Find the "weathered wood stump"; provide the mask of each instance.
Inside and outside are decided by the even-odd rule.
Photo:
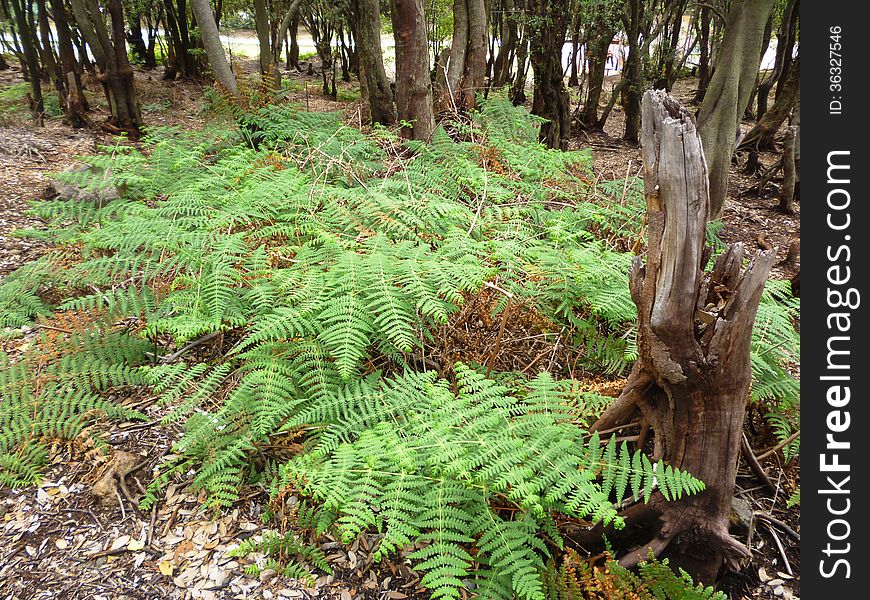
[[[712,250],[705,246],[705,231],[709,209],[708,174],[701,143],[693,118],[663,91],[647,91],[642,103],[642,145],[648,217],[648,245],[646,261],[636,258],[630,272],[631,295],[638,308],[639,356],[621,395],[592,428],[602,430],[629,423],[639,412],[642,418],[642,440],[648,427],[653,431],[653,457],[698,476],[707,485],[704,492],[667,503],[658,492],[648,504],[629,507],[623,515],[629,525],[646,524],[651,539],[620,558],[622,565],[632,566],[647,557],[650,549],[657,555],[665,555],[705,583],[713,583],[724,560],[733,568],[751,552],[729,534],[728,527],[747,398],[751,380],[750,353],[751,333],[762,291],[775,255],[775,249],[758,253],[745,270],[743,245],[734,243],[718,258],[709,274],[704,271]]]

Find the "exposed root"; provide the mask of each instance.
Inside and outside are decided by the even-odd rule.
[[[647,374],[635,368],[620,396],[612,403],[608,407],[601,416],[590,428],[590,432],[599,431],[616,427],[630,422],[639,408],[639,403],[647,386],[653,383],[652,378]]]
[[[673,538],[673,536],[664,537],[658,536],[650,542],[630,552],[619,559],[619,564],[626,568],[633,568],[640,562],[648,558],[651,550],[656,558],[663,552]]]

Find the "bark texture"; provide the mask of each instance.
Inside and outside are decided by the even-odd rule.
[[[267,7],[266,0],[254,0],[255,16],[255,21],[259,50],[259,68],[262,82],[274,87],[274,89],[280,89],[280,85],[281,75],[277,65],[277,61],[272,50],[270,31],[269,15]]]
[[[239,94],[236,79],[231,67],[226,58],[224,49],[221,43],[213,12],[207,0],[191,0],[191,5],[199,26],[203,43],[209,63],[217,81],[233,96],[238,98]]]
[[[735,0],[732,4],[728,15],[724,38],[718,56],[716,66],[698,114],[698,127],[701,137],[710,177],[711,220],[718,219],[721,215],[727,191],[728,174],[740,120],[746,109],[755,86],[760,60],[765,26],[772,10],[773,0]]]
[[[794,62],[781,90],[771,108],[765,111],[763,115],[742,140],[741,147],[752,147],[756,149],[775,150],[774,136],[782,124],[788,117],[799,100],[800,88],[800,60],[798,56]]]
[[[646,263],[636,257],[630,272],[631,295],[638,308],[639,356],[623,392],[592,428],[602,430],[630,422],[638,412],[654,432],[653,459],[690,472],[707,484],[704,492],[667,503],[657,491],[648,505],[636,505],[625,510],[628,525],[643,522],[654,530],[651,539],[619,559],[629,567],[646,558],[648,551],[671,558],[671,565],[680,566],[705,583],[713,583],[724,560],[732,568],[751,553],[729,534],[728,529],[747,397],[751,380],[750,349],[752,328],[761,294],[776,251],[759,252],[744,271],[742,244],[733,244],[718,258],[710,274],[703,271],[711,251],[704,244],[709,205],[707,170],[699,136],[691,116],[663,91],[647,91],[642,102],[642,147],[649,236]]]
[[[434,119],[432,87],[429,71],[429,59],[425,18],[423,0],[393,0],[391,16],[395,41],[396,67],[396,92],[395,96],[398,120],[408,123],[402,127],[401,133],[405,137],[417,140],[429,140],[434,130]]]
[[[532,66],[534,74],[534,85],[532,113],[549,120],[541,126],[540,141],[551,148],[561,148],[566,144],[570,131],[569,97],[564,82],[561,58],[569,17],[562,2],[555,0],[532,0],[531,5],[532,13],[536,18],[534,23],[529,26],[529,34]]]
[[[385,71],[381,43],[381,28],[379,0],[360,0],[356,8],[359,12],[357,38],[359,65],[360,69],[359,78],[369,107],[371,122],[387,125],[395,122],[395,115],[393,107],[393,93]]]

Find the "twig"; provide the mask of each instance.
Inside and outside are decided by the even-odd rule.
[[[763,460],[774,454],[779,450],[789,444],[800,436],[800,429],[790,436],[768,450],[764,452],[756,457],[759,461]]]
[[[756,458],[750,446],[745,433],[743,433],[742,436],[741,448],[747,463],[753,472],[764,484],[768,489],[774,493],[776,493],[776,487],[772,482]]]
[[[502,339],[511,305],[513,299],[512,295],[509,295],[503,311],[502,319],[491,357],[488,362],[486,374],[486,377],[489,378],[495,360],[499,352]]]
[[[147,534],[146,543],[149,547],[151,545],[153,536],[157,513],[157,503],[155,502],[152,508],[150,521],[148,530]]]
[[[800,536],[798,532],[782,521],[764,512],[758,511],[754,511],[753,516],[758,517],[778,527],[797,541],[800,542]]]
[[[160,357],[160,362],[167,363],[171,362],[177,359],[194,348],[218,336],[221,332],[212,332],[190,342],[179,350],[171,354]]]
[[[789,562],[783,546],[777,535],[775,530],[769,523],[765,522],[766,527],[767,527],[771,534],[783,560],[786,571],[788,574],[793,576],[793,572]]]
[[[166,536],[174,523],[180,508],[180,505],[176,504],[173,510],[162,531],[161,536]]]
[[[60,332],[68,334],[74,333],[70,330],[58,327],[42,324],[35,324],[34,326],[38,328],[51,330]]]

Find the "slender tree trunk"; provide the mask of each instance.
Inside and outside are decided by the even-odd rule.
[[[795,61],[780,94],[776,99],[773,105],[746,135],[739,146],[744,147],[753,147],[759,149],[775,150],[774,136],[785,121],[799,100],[800,88],[800,62],[798,57]]]
[[[429,57],[423,0],[392,0],[392,21],[395,40],[396,68],[396,103],[398,120],[407,123],[402,129],[402,136],[416,140],[429,140],[434,130],[434,118],[432,88],[429,70]]]
[[[125,22],[121,0],[108,0],[108,12],[110,16],[112,35],[111,45],[106,48],[106,52],[114,52],[114,60],[109,63],[111,67],[108,73],[109,85],[112,92],[114,109],[110,124],[134,138],[139,136],[142,120],[134,85],[134,73],[128,59],[125,38]]]
[[[387,125],[395,122],[395,115],[393,107],[393,94],[384,67],[381,43],[381,25],[379,5],[379,0],[360,0],[358,4],[359,17],[358,22],[357,38],[361,86],[365,89],[372,122]]]
[[[24,0],[11,0],[18,33],[24,60],[25,74],[30,84],[30,107],[32,116],[35,123],[42,126],[44,122],[44,106],[41,87],[39,58],[35,44],[35,36],[26,15],[27,5]]]
[[[554,0],[532,0],[531,7],[537,21],[530,29],[529,34],[531,49],[531,58],[534,75],[534,89],[532,113],[549,120],[541,125],[540,140],[550,148],[561,148],[566,144],[570,131],[569,96],[564,84],[561,56],[566,34],[568,19],[561,2]]]
[[[462,77],[459,89],[461,104],[466,110],[472,109],[476,104],[476,94],[484,88],[487,64],[487,27],[488,17],[486,4],[484,0],[466,0],[468,19],[468,40]]]
[[[791,14],[796,8],[796,0],[789,0],[782,17],[782,22],[777,37],[777,47],[774,66],[769,76],[758,86],[757,94],[757,108],[756,115],[757,119],[761,119],[767,110],[769,92],[782,74],[785,60],[785,55],[791,52],[793,45],[793,40],[789,39],[789,23]]]
[[[705,482],[704,492],[668,502],[656,491],[648,504],[636,504],[622,514],[629,526],[645,524],[653,532],[650,540],[619,558],[621,564],[632,567],[652,553],[670,558],[671,565],[681,567],[707,585],[714,583],[723,562],[733,569],[751,553],[728,532],[746,402],[751,380],[750,350],[752,329],[761,296],[776,250],[758,253],[745,270],[743,244],[732,244],[717,260],[711,272],[704,271],[711,250],[704,245],[709,206],[708,181],[700,139],[691,116],[663,91],[649,91],[644,95],[642,141],[648,228],[647,261],[635,258],[630,273],[631,296],[638,308],[638,358],[622,394],[591,428],[598,431],[629,422],[639,413],[654,432],[653,462],[660,461],[688,472]]]
[[[641,121],[641,99],[644,92],[643,69],[641,54],[642,43],[640,39],[641,23],[643,16],[643,0],[628,0],[629,14],[627,32],[629,48],[629,52],[625,65],[623,76],[627,81],[623,90],[624,98],[625,123],[624,140],[633,144],[638,144]]]
[[[272,50],[268,10],[267,11],[266,0],[254,0],[256,29],[257,33],[259,48],[259,66],[261,79],[264,83],[268,81],[270,86],[274,86],[274,89],[280,89],[280,72],[275,61],[275,56]]]
[[[38,21],[40,48],[40,52],[42,59],[44,77],[48,77],[53,84],[57,93],[61,109],[65,108],[66,98],[66,92],[58,62],[55,56],[51,36],[51,32],[48,17],[48,0],[41,0],[38,4]]]
[[[506,0],[503,5],[505,10],[503,17],[503,29],[504,33],[502,37],[500,46],[494,62],[492,78],[492,87],[497,88],[502,88],[509,80],[513,53],[515,53],[518,36],[516,17],[514,13],[514,0]]]
[[[586,55],[588,72],[585,100],[581,117],[582,123],[588,127],[594,127],[598,121],[598,114],[606,73],[606,62],[609,48],[615,31],[602,21],[596,23],[588,38]]]
[[[519,42],[517,53],[517,72],[511,90],[510,95],[512,103],[516,106],[524,104],[526,100],[525,89],[527,79],[529,47],[529,36],[526,30]]]
[[[130,45],[131,53],[139,62],[145,65],[147,58],[147,47],[143,37],[141,29],[142,15],[142,9],[135,3],[130,3],[131,10],[128,13],[128,18],[129,34],[126,39]]]
[[[57,33],[59,58],[62,76],[64,80],[66,92],[65,113],[67,122],[74,127],[83,127],[87,122],[85,115],[89,108],[84,94],[80,71],[77,65],[71,40],[69,27],[66,16],[63,0],[50,0],[53,19]]]
[[[725,34],[716,67],[698,114],[698,127],[701,137],[710,177],[711,219],[718,219],[721,215],[726,195],[729,170],[740,120],[747,106],[754,87],[758,71],[764,28],[772,9],[773,0],[734,0],[729,11]]]
[[[700,52],[698,72],[698,88],[694,97],[694,102],[699,103],[703,101],[710,77],[710,39],[711,9],[707,6],[702,6],[700,13]]]
[[[449,57],[445,65],[440,65],[441,69],[436,75],[436,88],[438,92],[438,112],[454,109],[461,106],[460,95],[460,83],[465,68],[466,52],[469,42],[469,23],[468,6],[465,0],[454,0],[453,7],[453,31]]]
[[[191,0],[191,6],[199,24],[203,42],[210,66],[219,84],[235,98],[240,97],[235,76],[230,65],[227,61],[224,49],[221,43],[218,30],[215,24],[214,15],[210,6],[208,0]]]
[[[288,54],[287,60],[288,64],[288,68],[300,69],[299,60],[300,51],[298,41],[298,27],[300,19],[299,19],[298,11],[291,20],[288,32],[289,37]]]

